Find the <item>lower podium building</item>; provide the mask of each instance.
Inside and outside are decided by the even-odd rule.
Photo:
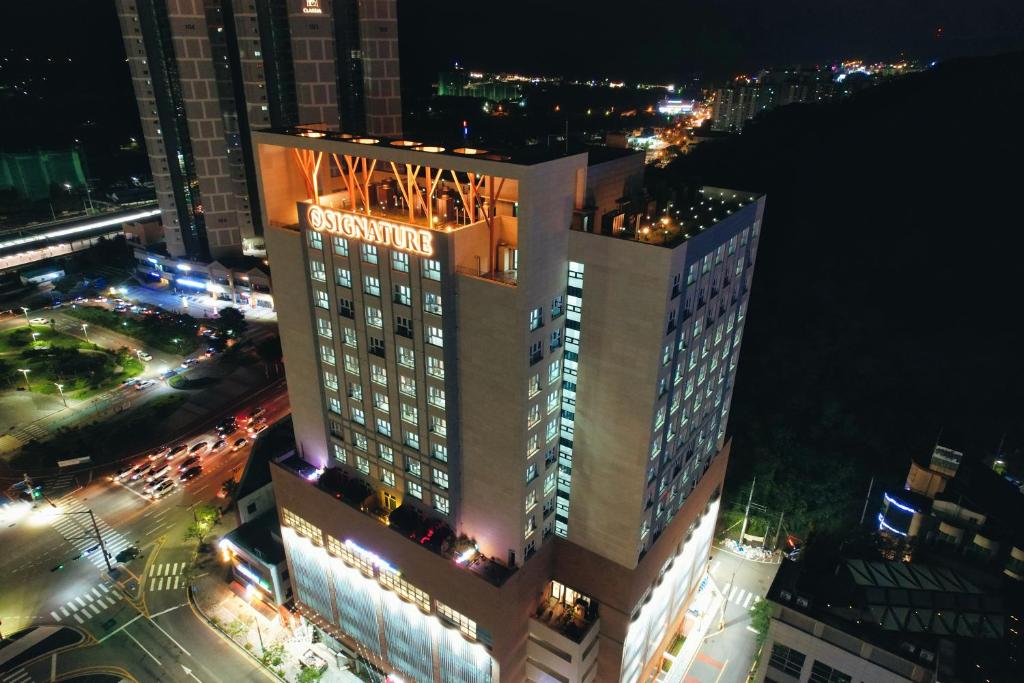
[[[534,147],[520,152],[444,147],[418,141],[361,138],[317,126],[256,133],[260,188],[295,430],[296,453],[270,466],[296,604],[308,620],[392,679],[428,683],[642,681],[651,678],[705,572],[728,455],[725,433],[763,209],[763,197],[705,186],[657,211],[642,194],[643,155],[607,149],[571,152]]]

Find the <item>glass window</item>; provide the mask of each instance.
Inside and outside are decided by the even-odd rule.
[[[528,396],[532,398],[532,397],[537,395],[540,391],[540,386],[541,386],[539,374],[534,374],[530,379],[528,383]]]
[[[364,475],[369,475],[369,463],[367,459],[361,456],[356,456],[356,467],[359,472]]]
[[[835,669],[819,661],[815,660],[813,663],[809,679],[809,683],[851,683],[851,676]]]
[[[426,326],[425,331],[425,339],[426,343],[441,347],[443,346],[443,333],[441,328],[433,326]]]
[[[338,444],[333,444],[333,453],[335,460],[336,460],[342,463],[348,463],[346,449],[342,446]]]
[[[558,419],[553,419],[548,422],[546,426],[545,435],[546,441],[549,441],[555,437],[558,433]]]
[[[379,277],[368,275],[364,277],[364,293],[375,296],[380,296],[380,282]]]
[[[320,346],[320,354],[322,362],[329,365],[335,365],[336,357],[334,349],[328,345],[322,344]]]
[[[551,306],[551,318],[553,319],[561,315],[564,310],[564,299],[562,295],[560,295],[553,298]]]
[[[344,344],[354,348],[357,347],[357,336],[355,330],[351,328],[345,327],[342,331]]]
[[[353,435],[353,445],[359,450],[366,452],[368,449],[368,441],[365,435],[355,432]]]
[[[537,434],[533,434],[528,437],[527,457],[531,456],[539,450],[539,438]]]
[[[445,392],[444,390],[434,386],[428,386],[428,403],[436,407],[443,409],[446,407]]]
[[[330,412],[340,415],[342,412],[342,408],[340,400],[337,398],[332,396],[328,398],[328,407]]]
[[[324,383],[326,387],[332,390],[338,390],[338,382],[337,375],[333,372],[328,371],[324,371],[323,375],[324,379]]]
[[[380,459],[384,461],[389,463],[393,463],[394,461],[393,449],[389,446],[384,444],[378,444],[378,455]]]
[[[374,407],[384,412],[389,412],[389,399],[386,393],[378,391],[374,391]]]
[[[310,230],[306,232],[307,234],[309,246],[314,249],[322,250],[322,234],[316,231]]]
[[[544,496],[550,495],[554,491],[556,484],[556,478],[555,469],[546,474],[544,482]]]
[[[398,364],[410,368],[415,368],[415,355],[413,349],[401,346],[397,346],[398,358]]]
[[[326,276],[324,262],[317,260],[311,260],[310,263],[311,279],[322,282],[326,281]]]
[[[770,666],[782,672],[795,677],[799,677],[805,660],[805,654],[776,642],[773,646],[769,661]]]
[[[407,285],[397,284],[394,287],[394,302],[405,305],[411,305],[411,289]]]
[[[390,422],[386,418],[382,418],[378,417],[376,420],[376,428],[377,432],[385,436],[390,437],[392,432]]]
[[[418,450],[420,445],[419,436],[418,432],[410,430],[406,430],[404,434],[404,443],[411,448]]]
[[[327,292],[319,290],[315,290],[315,305],[320,308],[329,310],[330,308],[329,298]]]
[[[401,393],[412,397],[416,397],[416,384],[414,378],[399,374],[399,389]]]
[[[353,421],[361,425],[365,425],[365,413],[361,408],[357,407],[352,407],[351,412]]]
[[[401,272],[409,272],[409,254],[395,250],[392,250],[392,266],[394,270]]]
[[[448,489],[449,485],[448,473],[436,467],[432,469],[432,477],[433,483],[442,489]]]
[[[321,318],[317,318],[317,326],[319,335],[327,339],[333,338],[333,330],[330,321]]]
[[[345,268],[337,267],[335,270],[335,281],[337,285],[342,287],[351,288],[351,271]]]
[[[346,371],[353,374],[359,374],[359,366],[357,357],[351,354],[346,353],[344,356],[344,366]]]
[[[403,420],[412,424],[417,424],[418,420],[418,410],[416,406],[403,402],[401,405],[401,416]]]
[[[344,256],[349,256],[349,251],[348,242],[346,238],[334,236],[332,240],[334,246],[334,250],[337,255]]]
[[[548,394],[547,399],[547,411],[550,412],[557,409],[559,406],[559,395],[557,390],[553,390]]]
[[[432,293],[424,293],[424,311],[438,315],[442,315],[442,310],[443,312],[441,295]]]
[[[448,498],[439,494],[435,494],[433,497],[434,509],[447,516],[450,512],[450,504]]]
[[[409,474],[418,478],[422,477],[422,467],[421,463],[417,460],[409,458],[406,463],[406,470]]]
[[[435,378],[440,379],[444,379],[444,364],[443,360],[432,356],[427,356],[427,368],[426,370],[427,374]]]
[[[369,326],[380,328],[383,328],[383,322],[382,311],[378,308],[370,306],[366,306],[366,321]]]
[[[538,329],[542,324],[542,308],[534,308],[529,313],[529,330],[532,331]]]
[[[371,380],[376,383],[386,386],[387,384],[387,375],[386,370],[383,366],[376,364],[371,364]]]
[[[363,243],[360,248],[362,260],[371,264],[378,264],[378,251],[376,246]]]
[[[418,483],[411,480],[406,481],[408,495],[418,499],[422,499],[422,486]]]
[[[423,277],[427,279],[438,281],[441,279],[441,266],[440,261],[428,259],[422,259],[422,265]]]
[[[393,487],[395,486],[395,477],[394,473],[388,470],[381,468],[381,480],[386,486]]]
[[[446,462],[448,461],[448,450],[446,445],[438,443],[431,443],[431,456],[439,461]]]
[[[538,469],[536,464],[530,463],[526,469],[525,480],[527,484],[529,483],[538,476]]]
[[[549,367],[548,372],[548,378],[549,384],[559,380],[561,377],[561,372],[560,359],[556,358]]]
[[[531,405],[528,411],[528,419],[527,421],[528,427],[532,427],[540,421],[540,407],[537,403],[533,405]]]
[[[430,416],[430,430],[435,433],[441,436],[446,436],[447,432],[446,419],[438,416]]]
[[[550,350],[554,351],[556,349],[561,347],[562,343],[562,334],[561,330],[555,330],[551,332],[550,341]]]

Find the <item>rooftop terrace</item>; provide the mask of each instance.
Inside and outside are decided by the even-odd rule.
[[[541,144],[525,144],[514,147],[496,147],[489,145],[484,148],[471,145],[464,140],[450,141],[408,139],[364,136],[337,130],[326,124],[313,124],[304,126],[269,128],[261,132],[359,144],[377,148],[401,149],[429,153],[444,157],[459,158],[469,157],[518,165],[531,165],[586,152],[593,154],[598,162],[638,153],[631,150],[603,147],[591,147],[573,143]]]
[[[316,469],[294,454],[277,461],[279,465],[342,502],[370,517],[422,547],[450,561],[496,586],[501,585],[516,571],[480,553],[472,539],[456,535],[449,525],[442,520],[430,516],[410,505],[404,504],[389,512],[380,507],[377,492],[366,482],[338,468]]]

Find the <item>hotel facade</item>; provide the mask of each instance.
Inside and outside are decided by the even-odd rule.
[[[115,0],[161,214],[168,254],[202,261],[243,254],[262,256],[264,242],[250,129],[322,121],[342,122],[346,128],[383,136],[401,134],[401,112],[396,0]]]
[[[641,681],[652,677],[705,573],[728,455],[725,433],[763,209],[763,197],[705,186],[653,218],[642,190],[642,154],[605,149],[563,154],[537,148],[516,152],[440,147],[408,140],[361,138],[319,127],[253,133],[297,447],[296,454],[270,466],[297,606],[325,634],[398,681]]]

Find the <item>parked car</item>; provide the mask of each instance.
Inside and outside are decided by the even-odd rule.
[[[169,450],[166,457],[167,460],[172,460],[178,457],[183,454],[188,450],[188,446],[185,444],[178,444]]]
[[[197,477],[202,473],[202,467],[197,465],[188,469],[184,471],[180,477],[180,481],[184,482],[188,481]]]
[[[227,443],[225,439],[218,439],[211,447],[209,452],[214,453],[221,451],[226,447]]]
[[[44,318],[39,317],[30,319],[30,324],[35,325],[45,325],[48,321]]]
[[[209,442],[205,441],[200,441],[193,445],[189,450],[189,455],[196,455],[204,453],[209,449]]]
[[[156,383],[154,380],[144,380],[137,383],[135,387],[137,391],[142,391]]]
[[[248,440],[245,437],[237,439],[232,446],[232,451],[236,452],[248,444]]]
[[[163,483],[168,480],[169,474],[165,473],[159,476],[148,481],[144,487],[143,486],[143,491],[148,493],[152,491],[156,488]]]
[[[147,362],[152,361],[153,358],[152,355],[142,350],[138,350],[137,354],[140,360]]]
[[[165,446],[154,450],[149,453],[147,457],[151,460],[154,460],[166,457],[171,449]]]

